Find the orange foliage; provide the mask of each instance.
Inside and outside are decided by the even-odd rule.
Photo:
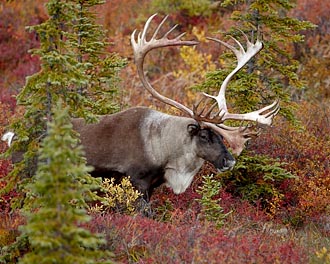
[[[329,17],[330,3],[329,1],[309,0],[297,0],[296,8],[292,11],[294,16],[295,16],[300,19],[307,20],[319,26],[318,27],[317,30],[316,28],[317,34],[324,35],[330,34],[330,24]]]
[[[303,217],[314,216],[320,216],[330,212],[330,163],[329,159],[330,155],[330,109],[327,103],[312,104],[307,102],[301,102],[296,113],[301,122],[301,129],[298,129],[283,121],[276,120],[275,125],[269,132],[262,135],[255,143],[253,147],[258,153],[269,154],[276,158],[288,163],[287,168],[294,174],[298,176],[298,180],[291,180],[284,185],[286,196],[286,204],[287,208],[282,208],[285,210],[289,209],[297,212],[301,212]]]
[[[37,24],[44,20],[46,16],[44,11],[43,4],[46,1],[35,1],[31,0],[25,1],[20,0],[18,1],[5,1],[0,4],[0,11],[1,15],[0,26],[0,88],[15,90],[23,85],[25,76],[32,74],[38,70],[38,58],[32,56],[27,52],[32,48],[37,46],[37,38],[32,34],[28,33],[25,27],[33,24]]]

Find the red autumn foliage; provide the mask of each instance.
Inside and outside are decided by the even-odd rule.
[[[111,247],[115,251],[116,259],[122,263],[128,263],[132,262],[139,263],[303,263],[307,260],[306,255],[301,248],[290,241],[283,241],[280,236],[270,236],[266,233],[262,235],[253,233],[249,234],[233,236],[232,231],[224,229],[218,230],[214,229],[210,223],[195,221],[193,225],[173,223],[162,223],[143,217],[138,217],[132,218],[127,216],[111,215],[106,215],[102,216],[98,215],[93,218],[93,223],[89,227],[92,231],[105,233],[107,238],[110,243],[107,247]]]
[[[24,83],[25,77],[34,73],[39,69],[39,61],[37,57],[32,57],[28,51],[38,45],[38,40],[35,35],[28,32],[24,27],[29,25],[38,24],[45,19],[45,15],[42,2],[35,3],[30,9],[30,13],[28,16],[25,8],[28,7],[31,1],[24,3],[17,1],[10,3],[2,4],[0,27],[0,83],[1,93],[7,90],[17,91]]]
[[[0,93],[0,125],[1,123],[0,130],[0,135],[2,136],[5,131],[4,128],[6,127],[4,126],[8,124],[10,118],[13,114],[13,111],[9,104],[2,103],[2,101],[6,101],[8,100],[3,100],[3,98]],[[16,191],[12,191],[2,196],[0,196],[0,214],[7,213],[10,211],[11,202],[12,198],[16,197],[17,195]],[[0,189],[1,189],[7,184],[1,179],[4,178],[10,172],[12,165],[11,167],[11,162],[7,159],[0,159]],[[7,146],[5,142],[1,141],[0,144],[0,153],[4,153],[7,148]]]
[[[312,104],[305,102],[299,105],[299,109],[296,113],[302,127],[298,129],[285,122],[278,121],[275,127],[270,131],[260,137],[254,146],[254,150],[258,153],[266,153],[287,163],[287,168],[299,177],[297,180],[289,180],[284,182],[281,187],[285,192],[285,206],[292,212],[301,215],[302,220],[311,216],[321,216],[329,212],[330,192],[329,194],[330,182],[329,176],[330,168],[329,164],[330,150],[330,120],[329,122],[330,109],[326,103]]]
[[[316,31],[314,31],[313,35],[320,35],[324,36],[330,34],[330,24],[329,17],[330,3],[329,1],[307,0],[298,0],[296,5],[296,9],[295,7],[292,12],[294,16],[302,20],[307,20],[317,25],[318,25]]]

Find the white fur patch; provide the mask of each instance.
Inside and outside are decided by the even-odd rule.
[[[152,111],[146,117],[141,125],[141,129],[142,137],[145,148],[146,154],[150,161],[156,164],[163,164],[163,160],[164,156],[167,156],[169,146],[167,140],[163,140],[161,133],[158,131],[164,129],[164,122],[171,116],[156,111]]]
[[[166,171],[164,177],[166,181],[166,185],[171,188],[175,194],[179,194],[185,192],[186,190],[191,184],[195,175],[197,174],[202,165],[204,161],[198,158],[193,154],[187,154],[180,157],[174,162],[170,162],[166,168]]]
[[[175,194],[180,194],[186,191],[186,190],[190,185],[196,173],[194,172],[192,173],[188,173],[182,174],[176,173],[169,175],[165,175],[166,182],[165,183],[166,186],[171,188]]]
[[[8,132],[6,133],[2,136],[1,140],[6,142],[6,140],[9,147],[10,147],[12,141],[14,136],[16,135],[12,132]]]
[[[154,111],[150,112],[146,118],[145,118],[143,126],[148,127],[150,127],[151,124],[160,125],[161,125],[161,122],[171,117],[171,116],[157,111]]]
[[[201,167],[204,161],[200,158],[197,157],[195,150],[196,146],[190,139],[187,134],[187,119],[175,117],[158,112],[152,112],[145,118],[141,127],[142,137],[144,142],[145,150],[148,159],[156,166],[162,166],[165,170],[165,184],[172,189],[175,194],[183,193],[190,185],[194,177]]]

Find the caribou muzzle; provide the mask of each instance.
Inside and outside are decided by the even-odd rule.
[[[233,169],[234,165],[235,167],[236,161],[235,159],[231,157],[232,158],[224,158],[223,161],[223,166],[220,168],[218,168],[218,172],[223,172]]]

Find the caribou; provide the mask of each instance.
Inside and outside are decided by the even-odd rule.
[[[279,109],[278,101],[259,110],[243,114],[234,114],[229,112],[226,104],[225,91],[229,81],[244,65],[262,49],[262,43],[258,40],[254,43],[250,42],[247,36],[243,33],[246,40],[246,50],[237,40],[233,38],[239,49],[223,41],[213,38],[209,39],[222,44],[234,52],[237,59],[237,67],[226,77],[217,96],[203,94],[203,99],[208,98],[217,102],[208,108],[200,101],[190,108],[161,94],[152,86],[147,77],[144,68],[144,61],[146,56],[151,50],[171,46],[193,46],[199,43],[193,40],[182,40],[184,33],[170,39],[169,35],[174,31],[176,25],[159,37],[161,29],[166,21],[167,15],[156,28],[149,40],[147,40],[150,25],[157,14],[153,14],[147,21],[142,31],[136,37],[137,29],[132,32],[131,39],[137,71],[144,88],[156,99],[181,111],[185,115],[170,115],[144,107],[135,107],[115,114],[100,116],[98,123],[88,124],[81,118],[72,118],[73,128],[78,132],[86,156],[87,164],[94,168],[92,175],[98,177],[116,177],[129,176],[133,186],[143,194],[145,200],[148,201],[154,189],[162,184],[166,184],[177,194],[183,193],[190,185],[195,175],[200,169],[205,161],[212,163],[221,172],[232,169],[236,161],[225,145],[224,140],[228,144],[233,154],[239,155],[250,138],[258,136],[260,131],[254,126],[249,125],[237,127],[231,127],[224,124],[224,120],[235,120],[255,122],[257,125],[270,126]],[[13,132],[8,132],[1,138],[10,144],[14,136]],[[217,105],[218,111],[213,112]]]

